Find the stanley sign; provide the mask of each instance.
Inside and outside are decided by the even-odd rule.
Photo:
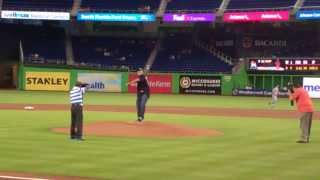
[[[25,90],[37,90],[56,91],[68,91],[70,88],[70,73],[68,72],[26,72],[25,77]]]

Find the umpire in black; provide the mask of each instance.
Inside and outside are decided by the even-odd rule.
[[[145,108],[147,102],[150,96],[150,90],[147,78],[143,69],[141,68],[139,68],[137,72],[138,78],[129,82],[128,85],[138,84],[137,85],[137,96],[136,105],[137,111],[138,121],[141,122],[144,120]]]
[[[72,89],[70,92],[71,112],[71,122],[70,135],[71,139],[78,140],[83,140],[82,136],[83,134],[83,97],[85,93],[87,84],[79,82],[76,82],[76,84]]]

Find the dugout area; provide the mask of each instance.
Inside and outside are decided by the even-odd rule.
[[[18,71],[18,66],[17,64],[7,63],[0,63],[0,88],[3,89],[13,89],[17,88],[18,80],[18,75],[17,77]]]

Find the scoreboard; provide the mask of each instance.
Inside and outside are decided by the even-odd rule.
[[[320,58],[277,58],[271,59],[265,58],[259,59],[261,58],[252,58],[248,60],[248,70],[255,71],[295,71],[314,72],[319,71],[320,73]]]

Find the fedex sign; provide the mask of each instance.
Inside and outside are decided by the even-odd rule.
[[[215,19],[216,18],[214,14],[210,13],[201,13],[183,14],[175,14],[167,13],[169,14],[164,14],[163,20],[165,21],[163,22],[213,22]]]
[[[308,91],[309,94],[311,98],[320,98],[320,78],[305,78],[307,77],[303,78],[303,86],[306,91]]]

